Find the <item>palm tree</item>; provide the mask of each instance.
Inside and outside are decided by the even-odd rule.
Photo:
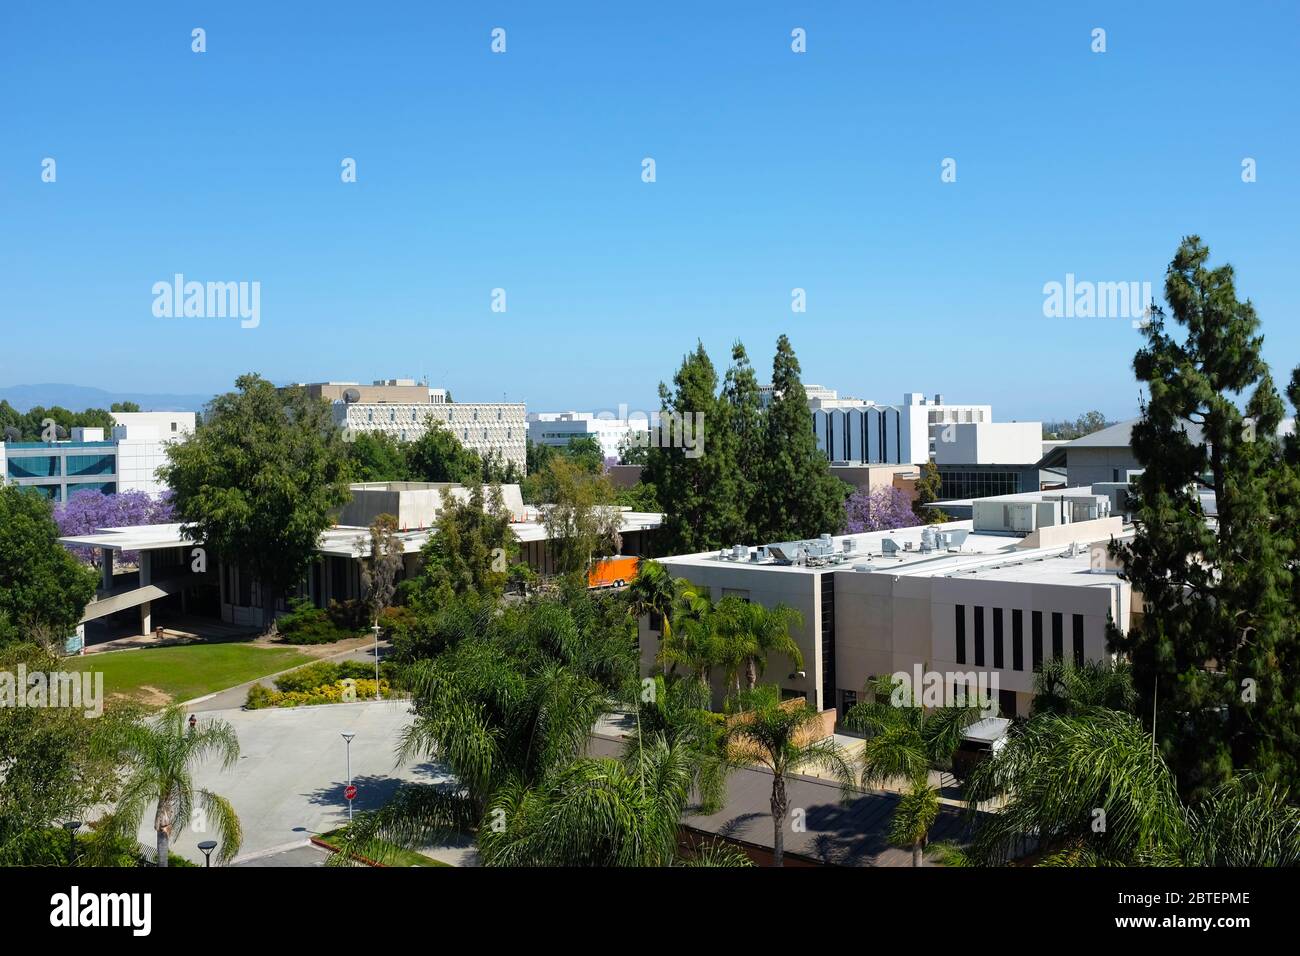
[[[156,866],[167,867],[170,841],[182,832],[197,806],[205,819],[213,824],[219,840],[218,861],[227,863],[237,853],[242,840],[241,823],[228,799],[193,784],[192,768],[214,754],[226,770],[238,760],[240,749],[234,729],[227,721],[215,719],[199,721],[193,729],[187,728],[182,709],[170,707],[152,720],[131,723],[123,727],[108,744],[112,752],[125,766],[125,777],[104,832],[133,842],[148,804],[155,803]],[[103,845],[111,845],[113,840],[103,840]]]
[[[779,702],[769,695],[759,701],[756,707],[740,715],[727,731],[727,739],[737,760],[753,759],[766,767],[772,773],[772,790],[770,803],[774,832],[774,866],[783,866],[785,820],[789,805],[786,790],[786,776],[804,767],[816,767],[828,771],[841,785],[842,796],[846,801],[851,794],[853,773],[843,751],[828,738],[810,739],[819,729],[820,715],[804,700]]]
[[[1035,689],[1031,713],[1079,713],[1091,708],[1102,707],[1132,713],[1137,697],[1133,684],[1131,665],[1123,658],[1113,663],[1088,660],[1079,666],[1064,658],[1053,658],[1043,662],[1042,670],[1034,676]]]
[[[803,626],[802,614],[783,603],[771,609],[732,595],[723,598],[716,606],[718,622],[717,627],[723,636],[724,652],[731,680],[739,693],[739,670],[743,668],[747,689],[752,692],[767,666],[769,655],[776,653],[787,655],[796,670],[803,668],[803,654],[791,635],[791,630]]]
[[[681,588],[679,582],[675,581],[664,566],[658,562],[644,559],[640,564],[636,575],[627,590],[629,611],[636,617],[655,614],[661,621],[662,638],[666,640],[671,636],[673,614],[678,604]]]
[[[870,735],[863,745],[861,783],[864,788],[880,787],[891,780],[903,780],[907,784],[891,821],[890,841],[896,845],[911,848],[914,866],[923,866],[929,831],[939,812],[938,789],[928,781],[931,768],[945,766],[960,743],[966,729],[985,715],[981,708],[973,706],[953,706],[934,709],[928,716],[914,693],[894,684],[892,678],[884,677],[869,684],[867,698],[849,711],[844,722],[847,727]]]
[[[381,810],[357,816],[343,839],[344,849],[381,861],[397,847],[416,848],[476,827],[485,857],[503,809],[511,799],[535,801],[557,786],[557,774],[569,772],[585,751],[595,721],[611,709],[613,698],[626,696],[636,674],[635,649],[616,628],[605,634],[594,617],[587,618],[578,598],[573,609],[556,601],[540,601],[474,622],[473,630],[435,658],[418,661],[405,670],[416,718],[402,740],[400,759],[431,755],[444,762],[457,782],[453,786],[407,785]],[[498,853],[491,859],[506,859],[508,854]]]
[[[1097,707],[1086,714],[1043,713],[1014,728],[1002,750],[978,768],[967,785],[971,803],[1003,793],[1009,796],[1001,812],[981,816],[969,854],[976,865],[997,865],[1023,854],[1031,841],[1037,845],[1041,865],[1064,866],[1107,865],[1300,866],[1300,810],[1285,790],[1249,776],[1235,778],[1191,806],[1180,803],[1175,778],[1137,716]]]
[[[726,653],[718,623],[716,608],[706,589],[697,589],[683,581],[680,587],[674,625],[671,630],[665,630],[656,662],[668,675],[675,675],[679,666],[686,669],[699,680],[708,683],[713,668],[725,663]]]
[[[564,766],[531,788],[516,780],[497,791],[487,811],[494,824],[480,829],[479,843],[485,866],[667,866],[676,858],[680,818],[690,796],[693,757],[684,741],[672,745],[659,738],[621,760],[605,758],[580,758]]]
[[[658,674],[649,685],[633,697],[637,722],[624,754],[624,760],[634,759],[642,748],[660,739],[667,746],[685,745],[691,756],[691,788],[698,794],[701,810],[706,813],[715,812],[723,807],[726,776],[729,768],[726,758],[725,730],[718,715],[709,714],[709,688],[702,682],[686,677],[670,682]]]

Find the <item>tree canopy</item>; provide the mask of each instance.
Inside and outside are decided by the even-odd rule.
[[[174,509],[187,534],[220,556],[253,574],[263,587],[264,623],[271,626],[277,597],[300,583],[316,556],[320,534],[332,524],[335,510],[348,500],[347,471],[342,439],[325,402],[311,399],[302,388],[278,389],[254,373],[239,377],[236,390],[213,398],[205,422],[188,441],[167,445],[168,463],[159,470],[164,481],[172,488]]]

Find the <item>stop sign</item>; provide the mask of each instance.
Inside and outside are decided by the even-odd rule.
[[[348,785],[345,789],[344,793],[346,800],[353,801],[357,793],[357,787],[354,785]]]

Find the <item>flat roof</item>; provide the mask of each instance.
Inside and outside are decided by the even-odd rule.
[[[69,546],[106,548],[112,551],[149,551],[194,545],[199,543],[182,533],[180,522],[119,528],[102,528],[91,534],[59,537],[59,542]],[[368,552],[369,528],[361,526],[334,525],[321,535],[317,549],[322,554],[357,558]],[[663,514],[628,511],[621,514],[620,533],[657,529],[662,523]],[[548,537],[544,520],[511,523],[511,528],[520,542],[546,541]],[[431,528],[399,532],[395,536],[402,542],[404,553],[418,552],[437,529]]]
[[[657,558],[690,576],[688,568],[741,567],[772,573],[814,574],[834,572],[885,574],[895,576],[942,577],[979,577],[984,579],[1086,586],[1113,586],[1116,580],[1114,571],[1094,571],[1091,565],[1087,534],[1075,544],[1066,543],[1043,548],[1023,548],[1023,536],[973,532],[970,519],[887,531],[832,536],[836,560],[818,565],[784,564],[773,561],[734,560],[720,556],[725,552],[713,551]],[[925,527],[941,531],[968,531],[966,538],[957,547],[920,551]],[[889,538],[900,546],[895,553],[885,554],[881,543]],[[845,541],[853,541],[853,551],[844,552],[843,547]],[[791,547],[799,542],[784,542]]]

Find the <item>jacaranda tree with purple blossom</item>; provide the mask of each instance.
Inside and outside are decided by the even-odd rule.
[[[846,500],[846,532],[852,534],[916,526],[921,522],[911,509],[911,498],[905,490],[892,486],[887,486],[868,491],[858,489]]]
[[[54,516],[61,536],[92,534],[103,528],[130,527],[147,524],[167,523],[174,520],[170,498],[166,495],[155,497],[139,490],[110,494],[102,494],[96,491],[85,491],[71,494],[67,503],[55,507]],[[73,548],[72,550],[83,563],[98,567],[100,556],[97,548]],[[132,552],[124,552],[119,560],[132,565],[139,556]]]

